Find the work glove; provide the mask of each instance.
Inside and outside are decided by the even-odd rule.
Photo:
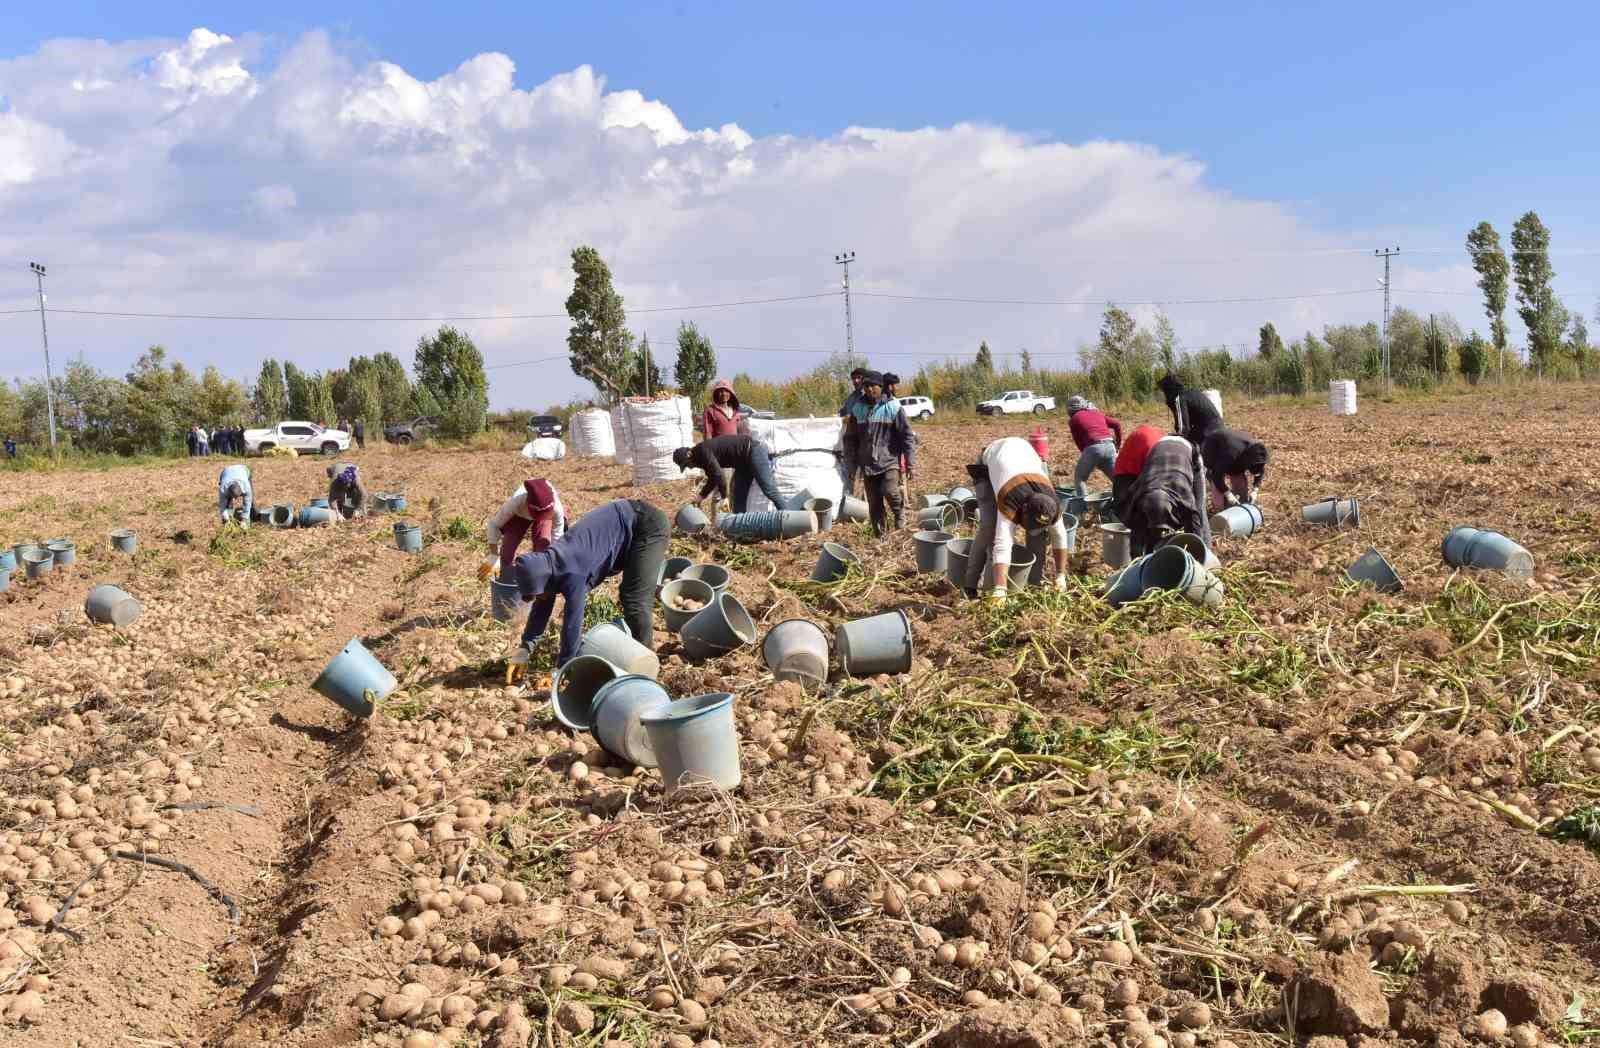
[[[1065,574],[1059,574],[1054,577],[1053,584],[1053,589],[1058,592],[1064,592],[1067,588],[1067,582]]]
[[[514,684],[526,674],[530,653],[527,648],[519,644],[515,650],[507,659],[506,684],[509,686]]]
[[[493,557],[485,560],[477,567],[477,576],[480,582],[486,581],[490,578],[498,575],[498,563]]]
[[[1006,588],[996,588],[991,591],[987,598],[987,602],[991,605],[997,606],[1004,604],[1007,594]]]

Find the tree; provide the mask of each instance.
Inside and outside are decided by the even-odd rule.
[[[149,348],[137,361],[127,375],[126,423],[133,447],[151,450],[179,445],[190,424],[199,420],[196,416],[196,385],[192,376],[180,362],[168,364],[164,348],[158,345]]]
[[[1501,368],[1503,372],[1503,354],[1506,347],[1506,330],[1504,321],[1510,266],[1504,253],[1499,234],[1486,220],[1468,233],[1466,244],[1473,267],[1479,275],[1478,287],[1483,291],[1485,312],[1490,324],[1490,333],[1493,344],[1501,358]]]
[[[426,390],[438,407],[439,431],[444,437],[462,438],[483,431],[486,425],[488,404],[487,388],[488,384],[482,356],[469,337],[450,326],[442,326],[434,337],[419,340],[413,367],[418,388]]]
[[[403,365],[393,353],[379,352],[372,359],[372,368],[376,378],[379,399],[381,404],[380,413],[382,422],[399,422],[420,413],[415,403],[412,385]]]
[[[1103,314],[1098,343],[1098,354],[1119,364],[1127,360],[1133,348],[1133,342],[1137,327],[1135,320],[1129,313],[1109,302]]]
[[[206,419],[208,425],[226,425],[243,416],[248,406],[248,399],[242,386],[236,381],[225,378],[215,366],[207,366],[200,380],[198,394],[198,410],[202,418]]]
[[[590,246],[580,246],[572,252],[572,264],[575,275],[574,288],[566,303],[566,311],[573,322],[567,340],[573,372],[594,384],[606,403],[614,403],[624,394],[617,381],[632,372],[633,337],[626,327],[622,296],[615,291],[610,270],[597,251]]]
[[[1462,342],[1458,350],[1458,370],[1470,385],[1477,385],[1485,369],[1490,345],[1474,330],[1469,337]]]
[[[1159,363],[1165,372],[1170,373],[1177,369],[1180,342],[1170,318],[1164,311],[1158,311],[1155,320],[1155,338],[1157,346]]]
[[[1586,324],[1580,311],[1570,311],[1569,333],[1566,348],[1568,353],[1578,368],[1580,375],[1586,372],[1588,368],[1590,349]]]
[[[311,414],[305,417],[310,420],[325,425],[334,425],[338,416],[334,403],[332,392],[332,381],[328,375],[319,372],[307,377],[310,396]]]
[[[1269,321],[1259,329],[1258,355],[1264,360],[1271,361],[1283,353],[1285,349],[1283,341],[1277,332],[1274,325]]]
[[[717,365],[714,350],[710,341],[692,322],[681,322],[677,336],[677,356],[674,366],[674,377],[680,391],[690,397],[697,408],[701,407],[706,390],[715,376]]]
[[[1020,366],[1022,374],[1027,375],[1031,374],[1032,370],[1032,366],[1031,355],[1028,349],[1024,348],[1021,352],[1021,357]]]
[[[652,395],[662,391],[663,384],[661,371],[646,334],[641,340],[638,352],[630,354],[626,379],[622,385],[624,394],[631,396]]]
[[[315,415],[317,398],[312,378],[303,372],[295,364],[286,361],[283,366],[288,401],[287,408],[287,417],[294,420],[307,421],[320,421]]]
[[[289,406],[286,382],[282,368],[275,359],[269,358],[264,361],[252,395],[252,405],[257,421],[270,426],[288,417]]]
[[[994,372],[994,365],[992,353],[986,341],[982,340],[974,361],[975,369],[992,376]]]
[[[1512,234],[1512,261],[1517,289],[1518,313],[1527,328],[1529,353],[1541,370],[1553,361],[1565,324],[1565,311],[1555,296],[1552,284],[1555,275],[1549,259],[1550,233],[1535,212],[1529,211],[1516,221]]]

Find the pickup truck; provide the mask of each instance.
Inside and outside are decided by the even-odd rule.
[[[247,454],[262,454],[275,447],[287,447],[303,453],[316,451],[328,456],[348,449],[351,442],[350,434],[341,430],[326,428],[314,423],[302,421],[283,421],[271,428],[246,429],[243,435]]]
[[[436,420],[426,417],[419,417],[414,420],[386,425],[384,429],[384,439],[391,443],[408,444],[419,439],[424,439],[432,433],[436,425]]]
[[[1055,409],[1055,399],[1051,397],[1038,397],[1031,391],[1021,390],[1003,392],[999,397],[981,402],[976,407],[977,412],[982,415],[1011,414],[1032,412],[1040,415]]]

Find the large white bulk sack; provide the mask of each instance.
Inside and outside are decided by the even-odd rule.
[[[765,444],[772,454],[775,482],[786,505],[774,508],[758,486],[752,485],[748,509],[752,511],[790,508],[788,503],[803,491],[809,490],[812,496],[831,499],[837,509],[841,503],[843,484],[834,450],[840,442],[843,420],[836,416],[819,418],[776,420],[749,419],[751,435]]]
[[[1352,416],[1357,414],[1357,396],[1356,383],[1352,380],[1331,380],[1329,388],[1329,411],[1336,416]]]
[[[618,404],[610,408],[609,415],[615,460],[618,464],[627,465],[632,463],[631,446],[628,436],[626,418],[622,405]]]
[[[521,451],[521,456],[525,459],[545,461],[554,461],[562,459],[566,456],[566,443],[559,438],[547,437],[540,437],[525,444]]]
[[[625,427],[628,438],[633,470],[633,484],[640,486],[681,479],[685,475],[673,461],[672,454],[678,447],[692,447],[695,443],[691,403],[687,397],[673,397],[657,401],[631,400],[623,402]]]
[[[616,454],[610,416],[604,409],[592,408],[577,412],[571,419],[570,433],[573,453],[580,457],[608,457]]]

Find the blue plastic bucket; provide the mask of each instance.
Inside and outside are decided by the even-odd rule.
[[[623,671],[600,656],[579,654],[568,661],[553,677],[550,692],[552,712],[560,723],[575,731],[588,731],[592,725],[592,703],[600,688],[614,679],[625,675]]]
[[[807,510],[778,510],[720,514],[717,520],[717,527],[725,534],[732,538],[750,541],[766,541],[798,537],[815,533],[817,529],[817,517]]]
[[[1443,559],[1452,566],[1474,568],[1501,572],[1510,577],[1522,579],[1532,578],[1535,562],[1530,552],[1503,534],[1495,531],[1459,525],[1446,535],[1441,548]]]
[[[527,607],[522,600],[518,586],[514,583],[508,583],[495,579],[490,579],[491,616],[497,621],[510,622]]]
[[[963,503],[969,499],[976,497],[975,491],[968,487],[964,486],[956,486],[949,491],[948,496],[949,501],[958,504]]]
[[[393,528],[396,546],[401,552],[416,553],[421,551],[423,547],[423,537],[421,527],[417,525],[397,522]]]
[[[1199,563],[1209,570],[1214,571],[1220,568],[1221,562],[1214,552],[1204,542],[1199,536],[1191,533],[1178,533],[1169,536],[1158,544],[1158,548],[1166,546],[1177,546],[1184,549]]]
[[[24,555],[25,574],[28,579],[35,579],[40,578],[49,573],[54,568],[54,556],[47,548],[31,547]]]
[[[1145,590],[1157,589],[1177,591],[1193,603],[1205,606],[1215,606],[1223,602],[1224,592],[1221,581],[1192,556],[1181,545],[1167,545],[1157,550],[1143,560],[1141,580]]]
[[[812,581],[823,582],[831,582],[843,577],[851,565],[859,566],[861,562],[858,556],[843,546],[832,542],[824,542],[816,565],[811,576]]]
[[[1210,526],[1214,535],[1220,534],[1238,538],[1248,537],[1260,529],[1264,522],[1263,514],[1258,506],[1247,503],[1229,507],[1211,517]]]
[[[56,567],[63,567],[75,564],[76,554],[75,544],[69,541],[62,541],[58,540],[48,544],[47,548],[52,555]]]
[[[1131,532],[1126,526],[1115,522],[1105,522],[1098,525],[1102,539],[1102,562],[1113,569],[1121,568],[1127,565],[1131,558]]]
[[[676,635],[701,610],[715,600],[716,594],[708,584],[698,579],[678,578],[664,585],[659,594],[659,598],[668,630]],[[701,607],[690,609],[678,607],[677,601],[691,599],[700,602]]]
[[[110,533],[111,545],[116,552],[127,554],[133,554],[137,548],[137,536],[132,530],[124,529],[118,529]]]
[[[761,650],[763,661],[777,679],[814,685],[826,683],[828,676],[829,648],[827,635],[822,628],[810,620],[797,618],[783,621],[773,626],[763,640]]]
[[[678,578],[703,580],[717,595],[726,591],[731,580],[731,573],[723,565],[708,564],[694,564],[678,572]]]
[[[1090,504],[1087,498],[1078,495],[1075,489],[1071,488],[1056,487],[1055,491],[1060,502],[1064,513],[1068,513],[1080,518],[1088,512]]]
[[[1142,579],[1142,567],[1146,558],[1142,556],[1131,561],[1108,576],[1102,592],[1103,598],[1114,608],[1138,599],[1145,590]]]
[[[595,695],[590,708],[592,737],[608,752],[639,767],[652,768],[657,766],[657,758],[640,717],[666,707],[672,700],[666,690],[652,678],[629,674],[614,678],[601,686]]]
[[[301,508],[298,515],[298,525],[303,528],[329,525],[333,519],[333,512],[329,507],[311,504]]]
[[[1360,527],[1359,501],[1354,499],[1327,497],[1302,508],[1302,520],[1308,523],[1338,528],[1348,524],[1353,527]]]
[[[15,552],[10,549],[0,550],[0,571],[10,572],[15,570],[17,566],[17,560]]]
[[[313,507],[327,509],[331,508],[329,499],[325,497],[314,498],[309,501],[308,506]]]
[[[675,525],[680,531],[690,535],[704,531],[710,524],[710,520],[700,507],[693,505],[685,505],[678,510],[675,517]]]
[[[24,542],[15,544],[11,547],[14,560],[14,568],[24,566],[27,553],[39,548],[39,544],[34,542]]]
[[[295,504],[275,504],[271,510],[270,523],[273,528],[290,528],[294,526],[296,521],[296,509]]]
[[[1069,552],[1075,552],[1077,536],[1080,523],[1080,518],[1075,514],[1063,510],[1062,523],[1067,535],[1067,543],[1065,549]]]
[[[1374,546],[1356,560],[1347,570],[1347,577],[1358,583],[1364,582],[1373,584],[1381,593],[1398,593],[1404,586],[1396,569]]]
[[[848,675],[860,677],[909,672],[913,656],[913,639],[910,621],[903,611],[898,610],[841,624],[835,630],[835,644],[842,667]]]
[[[973,543],[972,539],[961,538],[950,540],[946,545],[946,575],[951,584],[959,589],[965,587],[969,558]]]
[[[9,568],[0,568],[0,592],[4,592],[9,589],[10,579],[13,570]]]
[[[406,509],[408,504],[406,496],[400,493],[390,493],[385,499],[387,508],[389,512],[394,513],[402,512]]]
[[[737,732],[732,711],[732,694],[723,692],[682,699],[643,715],[641,719],[662,773],[666,794],[670,796],[680,790],[700,786],[712,786],[727,790],[735,789],[741,782]]]
[[[947,544],[955,537],[952,533],[940,530],[930,530],[915,532],[913,536],[915,558],[918,571],[922,573],[944,573],[948,566]]]
[[[377,703],[397,687],[396,679],[358,640],[353,638],[326,666],[312,684],[313,690],[331,699],[354,716],[371,717]]]
[[[626,628],[615,623],[599,623],[582,635],[577,654],[599,656],[626,673],[646,676],[655,679],[659,674],[660,666],[658,658],[654,652],[631,636]]]
[[[680,638],[685,656],[692,659],[706,659],[727,653],[754,642],[757,631],[753,620],[738,599],[730,593],[722,593],[710,604],[690,618],[680,631]]]
[[[123,627],[135,621],[142,613],[142,605],[138,600],[118,587],[110,585],[99,585],[90,590],[85,603],[85,613],[92,622]]]

